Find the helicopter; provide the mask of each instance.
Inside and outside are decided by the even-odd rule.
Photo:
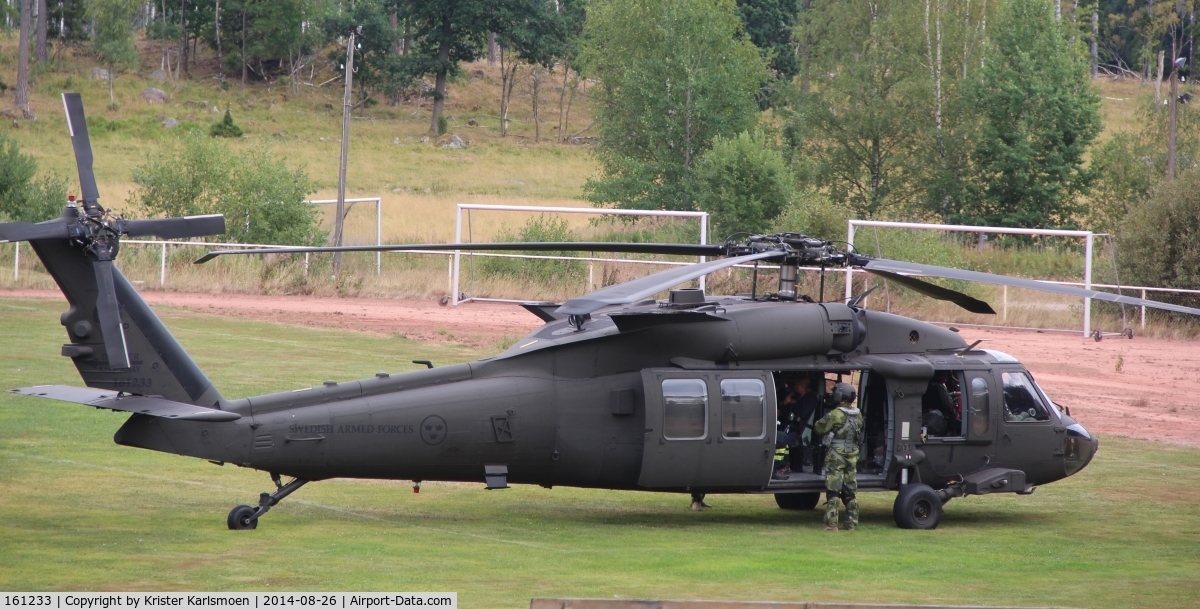
[[[897,491],[892,514],[901,529],[935,529],[952,498],[999,493],[1024,494],[1083,470],[1098,451],[1098,440],[1065,409],[1056,405],[1015,357],[968,343],[952,329],[860,306],[866,292],[840,302],[809,298],[796,290],[800,267],[860,269],[977,313],[994,313],[988,303],[917,277],[981,281],[1200,315],[1199,309],[1006,276],[868,257],[826,241],[792,232],[709,245],[634,243],[495,243],[281,248],[209,252],[197,264],[225,255],[332,251],[479,250],[593,251],[714,256],[709,260],[599,289],[563,303],[524,303],[544,324],[499,354],[468,363],[422,369],[239,399],[224,398],[113,263],[122,236],[197,237],[224,233],[224,218],[220,215],[143,220],[122,220],[101,207],[92,165],[92,152],[79,94],[63,95],[83,199],[69,202],[62,217],[40,223],[0,223],[0,242],[28,241],[71,305],[60,317],[69,339],[60,352],[72,361],[87,387],[49,385],[12,389],[14,394],[66,401],[131,414],[113,436],[116,443],[268,472],[275,490],[261,493],[257,505],[236,505],[225,519],[230,530],[255,529],[263,515],[307,483],[342,477],[399,480],[477,482],[492,490],[519,484],[690,493],[695,502],[718,493],[771,494],[783,510],[811,510],[819,503],[825,476],[793,453],[791,474],[777,475],[775,455],[783,394],[791,381],[806,377],[827,410],[836,383],[853,383],[865,430],[858,466],[859,491]],[[762,261],[779,265],[777,289],[749,294],[718,296],[678,286],[723,268]],[[791,424],[810,429],[816,416]]]

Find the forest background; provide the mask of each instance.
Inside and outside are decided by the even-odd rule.
[[[710,211],[716,240],[737,231],[791,230],[832,237],[843,232],[846,217],[1040,228],[1083,228],[1116,234],[1121,271],[1141,285],[1200,288],[1200,248],[1191,247],[1200,231],[1200,128],[1190,98],[1196,2],[1189,0],[960,0],[580,0],[498,1],[314,0],[6,0],[2,88],[13,93],[12,128],[0,144],[0,218],[37,221],[57,214],[73,172],[57,127],[47,128],[62,89],[107,93],[107,108],[89,107],[93,131],[126,136],[112,165],[113,200],[152,214],[216,211],[257,219],[232,240],[298,243],[325,239],[303,198],[329,187],[328,137],[311,137],[336,114],[348,32],[361,25],[353,98],[355,115],[405,149],[446,145],[453,129],[497,166],[546,165],[536,182],[496,179],[471,194],[527,196],[615,207]],[[440,159],[419,151],[377,186],[416,195],[456,190],[460,177],[415,184]],[[231,143],[216,137],[222,109],[229,124],[239,115],[247,133]],[[172,104],[195,109],[182,122],[161,117]],[[375,156],[397,152],[378,137],[365,147]],[[147,83],[166,90],[163,106],[144,96]],[[1110,101],[1122,102],[1123,113],[1103,112]]]

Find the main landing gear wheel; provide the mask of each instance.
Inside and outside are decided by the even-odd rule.
[[[777,505],[781,508],[787,510],[812,510],[820,503],[821,493],[777,493],[774,495]]]
[[[297,478],[285,485],[281,482],[280,474],[272,472],[271,477],[277,489],[275,493],[268,493],[264,492],[260,494],[259,506],[255,507],[240,505],[231,510],[227,518],[227,525],[230,530],[251,530],[257,528],[258,519],[287,496],[310,481]]]
[[[904,529],[930,530],[937,527],[943,514],[942,501],[935,490],[926,485],[915,483],[902,486],[898,494],[893,507],[893,513],[895,521],[898,527]]]
[[[228,528],[231,530],[251,530],[257,528],[258,520],[255,514],[256,508],[245,505],[239,505],[231,510],[227,519]]]

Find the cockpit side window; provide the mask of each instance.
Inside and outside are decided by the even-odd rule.
[[[988,433],[990,417],[989,410],[989,392],[988,381],[980,376],[974,376],[970,382],[970,415],[972,435],[978,437]]]
[[[1003,385],[1004,409],[1005,421],[1010,422],[1027,422],[1046,421],[1050,419],[1050,414],[1041,400],[1037,391],[1028,375],[1022,372],[1004,372],[1001,374]]]

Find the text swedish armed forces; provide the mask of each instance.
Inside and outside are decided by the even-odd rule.
[[[409,425],[335,425],[331,424],[313,425],[293,425],[288,428],[288,433],[307,433],[318,434],[335,433],[358,434],[386,433],[391,434],[411,434],[415,432],[415,426]]]

